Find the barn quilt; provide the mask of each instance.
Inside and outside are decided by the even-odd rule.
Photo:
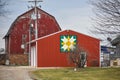
[[[61,35],[60,38],[60,51],[63,52],[69,52],[73,51],[77,43],[77,39],[76,35]]]

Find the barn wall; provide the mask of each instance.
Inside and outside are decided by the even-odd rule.
[[[61,53],[60,50],[60,36],[63,35],[76,35],[77,37],[77,41],[78,39],[77,43],[81,45],[88,53],[87,64],[87,66],[99,66],[99,47],[100,43],[99,45],[99,40],[88,36],[86,35],[81,34],[70,30],[69,31],[65,30],[67,31],[63,31],[59,33],[52,35],[51,36],[42,38],[38,40],[38,67],[62,67],[73,66],[73,64],[70,64],[69,60],[68,62],[68,57],[67,53]]]
[[[26,19],[21,19],[21,20],[14,22],[16,23],[12,26],[14,26],[11,31],[11,33],[9,37],[10,37],[10,54],[23,54],[24,52],[23,48],[22,50],[21,47],[22,43],[25,42],[23,43],[27,43],[29,39],[28,34],[29,33],[28,30],[28,24],[25,26],[24,23],[28,23],[28,21],[30,20]],[[22,39],[22,35],[26,35],[26,39],[24,39],[24,42]]]
[[[59,48],[60,44],[60,42],[59,44],[60,39],[58,35],[53,35],[55,36],[51,36],[47,38],[42,39],[38,41],[38,66],[41,67],[57,67],[62,66],[63,67],[70,66],[70,63],[65,63],[68,62],[67,55],[68,54],[60,53],[60,46]]]
[[[28,65],[28,55],[26,54],[11,54],[10,56],[9,54],[10,65]]]

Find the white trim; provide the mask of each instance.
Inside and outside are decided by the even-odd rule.
[[[92,36],[81,33],[73,30],[67,29],[65,30],[61,31],[63,30],[59,31],[58,31],[54,33],[41,37],[37,39],[37,40],[45,38],[56,34],[59,33],[66,31],[69,32],[70,31],[81,34],[82,35],[95,39],[99,40],[101,40]]]
[[[27,44],[36,42],[37,40],[42,39],[57,34],[57,33],[63,32],[63,31],[58,31],[59,32],[51,33],[51,34],[41,37],[37,39],[35,39],[29,42],[27,42]],[[65,31],[65,30],[64,30]]]
[[[37,45],[38,47],[37,42],[36,40],[36,53],[35,58],[36,56],[36,68],[38,66],[37,61],[38,63],[37,57],[38,59],[37,55],[38,57],[37,53],[38,55],[38,49]]]
[[[63,30],[55,32],[45,36],[35,39],[27,43],[27,44],[35,42],[38,40],[51,36],[62,32],[67,31],[67,32],[72,31],[86,36],[89,37],[99,40],[101,40],[94,37],[81,33],[71,30],[67,29],[69,30],[65,30],[61,31]]]
[[[101,45],[99,45],[99,50],[100,48],[99,53],[99,67],[101,67]]]
[[[57,34],[61,32],[64,32],[62,31],[58,31],[54,33],[51,33],[51,34],[38,38],[37,40],[45,38],[53,35]],[[65,29],[64,31],[66,31]]]

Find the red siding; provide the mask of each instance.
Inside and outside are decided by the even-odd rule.
[[[67,53],[61,53],[60,50],[60,35],[75,35],[77,36],[77,40],[78,44],[80,44],[83,48],[84,46],[84,49],[88,51],[87,65],[90,66],[94,66],[94,64],[93,64],[95,60],[97,62],[96,65],[99,66],[99,47],[100,43],[99,45],[99,40],[88,36],[86,35],[81,34],[70,30],[69,31],[65,30],[66,31],[59,32],[53,35],[47,37],[41,38],[38,40],[38,67],[62,67],[73,66],[69,63],[68,58],[68,57]]]

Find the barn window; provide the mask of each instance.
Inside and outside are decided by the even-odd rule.
[[[77,36],[75,35],[61,35],[60,38],[60,51],[63,52],[69,52],[73,51],[77,43]]]

